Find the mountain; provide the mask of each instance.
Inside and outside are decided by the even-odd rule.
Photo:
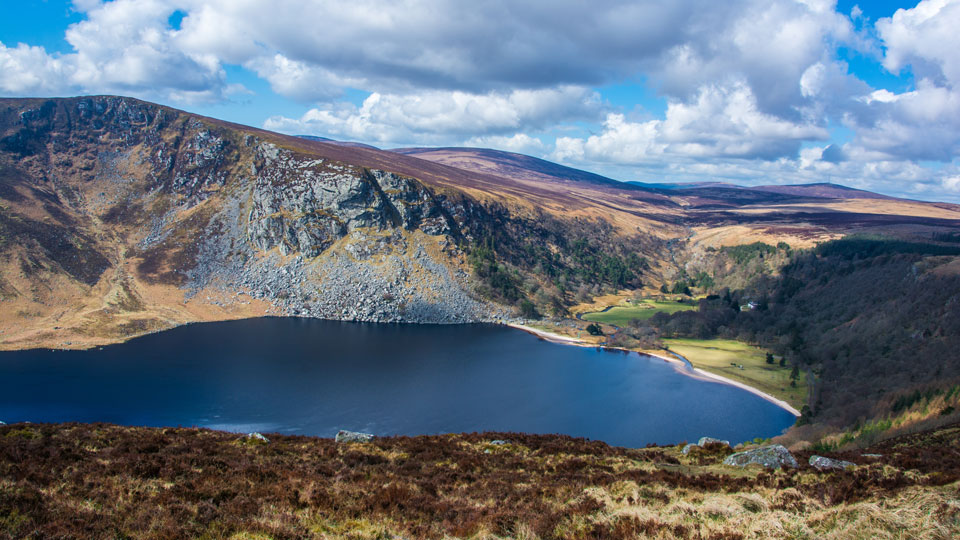
[[[619,288],[664,281],[675,272],[677,248],[728,244],[773,238],[801,246],[860,230],[944,231],[960,226],[960,210],[956,206],[896,200],[830,199],[760,190],[702,187],[691,190],[667,190],[633,186],[527,156],[480,149],[404,149],[390,152],[368,146],[289,136],[204,117],[129,98],[100,96],[58,99],[0,99],[0,295],[4,307],[0,322],[3,349],[43,346],[87,347],[189,322],[275,314],[372,321],[453,322],[496,320],[511,316],[522,301],[530,298],[541,312],[562,314],[581,285]]]
[[[871,231],[946,230],[960,225],[960,205],[911,201],[832,184],[746,187],[717,182],[683,184],[623,182],[524,155],[488,149],[466,148],[401,148],[392,151],[465,170],[501,178],[502,182],[526,186],[526,194],[551,192],[553,200],[574,197],[599,211],[599,215],[619,223],[624,212],[658,220],[653,229],[641,225],[637,228],[667,239],[688,238],[694,244],[714,247],[759,241],[773,242],[784,241],[799,247],[807,247],[848,233],[867,233]],[[682,225],[681,233],[656,231],[667,223]],[[543,208],[557,208],[548,200],[538,200]]]
[[[491,320],[503,316],[503,308],[475,296],[460,242],[468,242],[474,226],[466,217],[484,213],[470,198],[446,196],[405,173],[434,182],[469,180],[459,171],[384,152],[288,137],[226,123],[127,98],[94,97],[54,100],[0,99],[0,167],[3,210],[0,225],[0,286],[3,296],[3,347],[80,346],[109,342],[191,321],[255,316],[269,313],[358,320],[440,322]]]
[[[627,183],[646,188],[659,189],[667,189],[677,191],[690,191],[707,189],[722,188],[789,195],[799,197],[829,199],[871,199],[896,200],[898,198],[831,183],[822,183],[778,185],[744,186],[723,182],[654,183],[629,182]]]
[[[309,135],[298,135],[298,137],[308,140],[319,141],[343,146],[365,148],[375,150],[380,150],[377,147],[363,143],[348,141],[339,141],[324,137]]]
[[[399,148],[391,151],[462,169],[517,179],[574,183],[591,183],[600,186],[622,189],[645,189],[640,185],[627,184],[600,175],[561,165],[526,155],[496,150],[479,148]]]
[[[598,257],[617,268],[616,285],[623,285],[637,273],[626,268],[627,255],[657,260],[663,238],[681,237],[685,230],[671,200],[657,196],[640,199],[621,189],[559,189],[546,183],[470,171],[375,148],[285,136],[123,97],[100,96],[62,99],[0,99],[0,292],[4,306],[0,324],[3,348],[92,346],[190,322],[275,314],[372,321],[453,322],[497,320],[511,315],[522,296],[521,275],[548,266],[546,272],[585,275]],[[576,261],[566,255],[569,244],[583,238]]]
[[[810,197],[840,199],[869,199],[892,200],[897,198],[831,183],[812,183],[813,184],[777,185],[758,186],[749,188],[755,191],[761,191]]]
[[[635,181],[629,181],[627,183],[643,187],[658,189],[667,189],[671,190],[686,189],[706,187],[741,187],[731,183],[723,182],[709,182],[711,181],[699,182],[671,183],[647,183]]]

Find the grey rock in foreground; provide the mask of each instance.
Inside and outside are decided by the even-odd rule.
[[[697,445],[702,447],[706,445],[706,444],[717,443],[725,445],[729,447],[732,447],[728,440],[722,440],[710,437],[701,437],[698,442]]]
[[[710,437],[701,437],[696,444],[686,444],[682,451],[682,454],[686,455],[695,448],[699,448],[703,447],[708,444],[712,444],[716,443],[725,445],[731,448],[733,447],[728,440],[722,440]]]
[[[363,443],[372,441],[374,438],[373,434],[343,430],[340,430],[337,434],[335,440],[339,443],[343,443],[358,442]]]
[[[779,469],[782,467],[788,467],[797,468],[798,464],[796,460],[788,450],[783,445],[771,445],[732,454],[724,460],[723,464],[727,465],[743,467],[753,464],[758,464],[766,468],[773,469]]]
[[[848,461],[838,460],[816,455],[814,455],[809,458],[809,464],[820,471],[833,470],[846,470],[855,467],[855,464]]]
[[[269,443],[269,439],[265,437],[265,436],[258,432],[253,432],[248,434],[244,437],[249,440],[262,443]]]

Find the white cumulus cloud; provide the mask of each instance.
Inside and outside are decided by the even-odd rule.
[[[670,101],[664,119],[632,123],[621,114],[608,114],[601,133],[578,140],[572,137],[564,137],[557,142],[557,147],[553,155],[554,159],[632,164],[648,162],[652,159],[666,159],[672,156],[695,157],[726,157],[771,159],[796,156],[802,142],[808,140],[825,140],[829,135],[824,128],[813,123],[789,121],[760,111],[755,97],[746,83],[736,82],[725,87],[717,86],[703,87],[698,95],[690,102]]]
[[[164,0],[116,0],[107,3],[89,2],[75,3],[76,7],[85,12],[85,19],[70,26],[64,36],[75,52],[61,55],[49,54],[42,48],[20,45],[13,49],[0,44],[0,61],[6,69],[0,71],[0,89],[15,94],[28,91],[35,95],[47,95],[64,93],[109,93],[130,94],[180,102],[214,101],[221,99],[231,90],[220,62],[216,56],[208,53],[185,51],[178,43],[178,32],[168,26],[168,18],[176,9],[175,3]]]
[[[535,128],[551,125],[563,119],[575,118],[594,119],[601,109],[601,104],[593,91],[577,87],[562,87],[554,89],[534,90],[516,90],[506,93],[491,92],[480,94],[457,91],[431,91],[409,94],[387,94],[373,93],[358,107],[348,103],[339,103],[311,109],[300,118],[272,117],[265,122],[265,128],[289,133],[312,134],[375,142],[380,144],[439,143],[452,136],[463,138],[505,134],[525,128]]]
[[[911,9],[900,9],[890,18],[879,20],[875,26],[884,43],[886,49],[882,65],[895,73],[910,64],[919,77],[932,79],[938,82],[953,85],[960,84],[960,35],[957,31],[960,20],[960,3],[956,0],[923,0]]]
[[[517,133],[509,136],[497,135],[473,137],[465,141],[463,145],[469,147],[490,148],[524,154],[542,154],[547,146],[539,139],[523,133]]]

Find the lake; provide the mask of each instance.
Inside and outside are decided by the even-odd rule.
[[[237,321],[194,324],[89,351],[32,350],[0,353],[0,420],[43,422],[81,421],[153,426],[200,426],[239,432],[274,432],[332,437],[340,428],[384,435],[408,435],[484,431],[560,433],[635,447],[649,443],[670,444],[711,436],[738,442],[779,434],[796,420],[792,414],[743,389],[682,375],[673,364],[646,356],[550,343],[522,331],[497,325],[403,325],[352,323],[293,318],[262,318]]]

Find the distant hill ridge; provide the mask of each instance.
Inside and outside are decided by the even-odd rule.
[[[727,182],[711,181],[677,183],[663,182],[654,183],[634,181],[622,181],[524,154],[487,148],[471,147],[406,147],[389,149],[388,151],[420,158],[471,171],[503,175],[525,175],[548,179],[588,182],[609,186],[613,185],[626,189],[634,188],[653,191],[668,190],[695,190],[707,188],[724,188],[766,192],[805,197],[846,199],[863,198],[894,200],[899,198],[833,183],[823,183],[745,186]],[[363,143],[348,141],[339,141],[321,136],[299,135],[303,138],[346,146],[380,149],[374,146]]]

